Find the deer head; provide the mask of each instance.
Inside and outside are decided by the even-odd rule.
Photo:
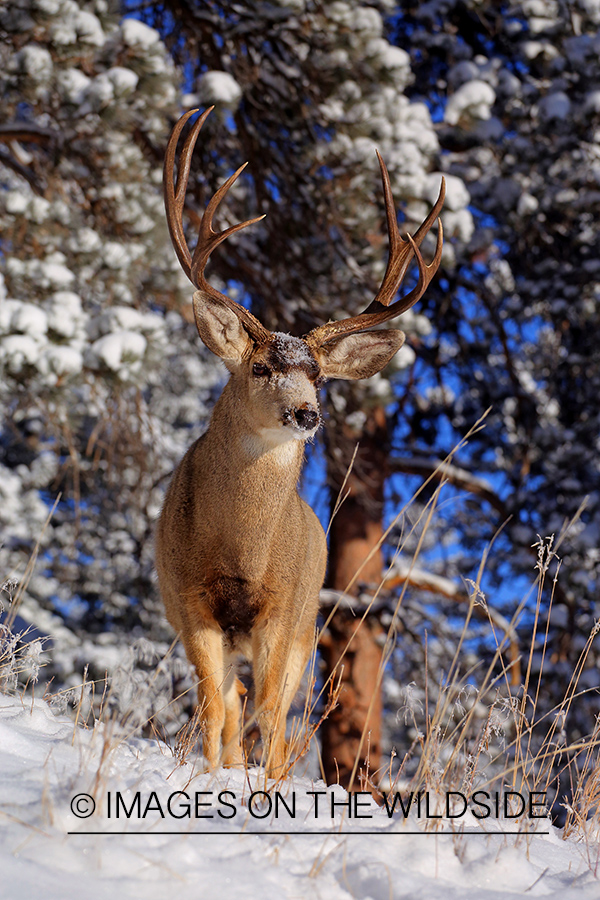
[[[201,218],[197,245],[192,255],[185,238],[182,217],[193,149],[211,107],[202,114],[189,132],[182,151],[175,185],[173,179],[177,145],[184,125],[198,110],[190,110],[176,124],[168,144],[164,167],[164,186],[168,225],[172,241],[183,270],[197,289],[193,296],[194,315],[200,337],[207,347],[224,361],[236,381],[246,410],[252,410],[253,426],[276,442],[297,438],[303,440],[315,434],[320,422],[316,385],[328,378],[355,379],[368,378],[381,370],[401,347],[406,337],[399,329],[370,331],[372,327],[393,319],[413,306],[423,294],[438,268],[441,258],[443,238],[442,225],[439,219],[436,251],[431,263],[426,265],[418,249],[442,208],[445,194],[444,179],[436,203],[415,234],[403,239],[399,232],[389,176],[384,162],[378,152],[384,192],[390,247],[387,269],[379,291],[369,306],[359,315],[318,326],[300,338],[267,330],[258,319],[242,306],[209,284],[205,276],[205,267],[214,249],[230,235],[261,220],[260,216],[218,232],[213,229],[213,217],[222,200],[247,164],[242,165],[214,194]],[[405,296],[393,302],[414,255],[419,269],[418,284]]]

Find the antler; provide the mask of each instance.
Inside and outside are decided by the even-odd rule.
[[[200,131],[213,106],[207,109],[193,126],[186,140],[182,151],[175,186],[173,182],[176,150],[181,132],[190,117],[200,111],[195,109],[184,114],[176,124],[167,145],[163,174],[164,196],[168,226],[173,245],[183,270],[191,281],[199,290],[220,301],[236,314],[251,337],[259,343],[266,343],[270,338],[270,332],[245,308],[210,285],[203,274],[212,251],[230,235],[261,220],[264,215],[232,226],[220,232],[213,230],[212,223],[214,215],[223,198],[245,168],[246,162],[219,188],[208,204],[200,222],[198,243],[192,255],[185,239],[182,216],[193,151]],[[195,314],[197,301],[194,294],[194,308]]]
[[[405,241],[400,235],[388,171],[381,156],[377,151],[381,171],[385,200],[387,222],[390,246],[387,268],[380,289],[371,304],[360,314],[341,321],[329,322],[312,330],[304,338],[311,348],[316,349],[341,336],[363,331],[397,316],[409,309],[420,299],[438,269],[441,259],[443,239],[442,223],[438,218],[438,233],[436,251],[431,263],[426,265],[419,250],[421,244],[441,209],[445,198],[445,181],[443,177],[438,198],[431,211],[413,236],[408,235]],[[414,253],[420,271],[417,286],[404,297],[390,305],[405,276]]]

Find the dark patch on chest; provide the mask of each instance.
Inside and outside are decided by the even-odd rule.
[[[213,615],[217,623],[227,637],[233,640],[240,635],[249,635],[255,622],[261,607],[260,599],[250,589],[248,584],[244,579],[227,576],[215,576],[210,581],[210,604]]]

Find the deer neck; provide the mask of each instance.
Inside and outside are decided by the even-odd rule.
[[[297,516],[300,502],[296,488],[303,460],[304,442],[292,439],[275,443],[252,429],[240,408],[240,401],[236,393],[226,387],[214,409],[210,427],[202,441],[200,467],[211,487],[212,501],[216,502],[219,513],[212,518],[211,530],[219,543],[223,574],[240,575],[249,581],[258,581],[262,578],[281,529],[290,516]]]
[[[296,439],[291,433],[288,435],[283,427],[266,430],[258,430],[252,420],[252,414],[231,378],[214,408],[209,431],[205,437],[209,440],[213,438],[221,445],[221,456],[226,455],[231,470],[238,475],[243,471],[247,477],[264,469],[273,471],[273,480],[283,488],[295,489],[300,474],[304,453],[304,441]],[[225,455],[222,448],[226,448]]]

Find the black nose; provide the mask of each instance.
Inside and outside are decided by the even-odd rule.
[[[317,411],[311,407],[303,407],[294,410],[294,417],[296,422],[299,427],[307,431],[315,428],[319,422],[319,415]]]

